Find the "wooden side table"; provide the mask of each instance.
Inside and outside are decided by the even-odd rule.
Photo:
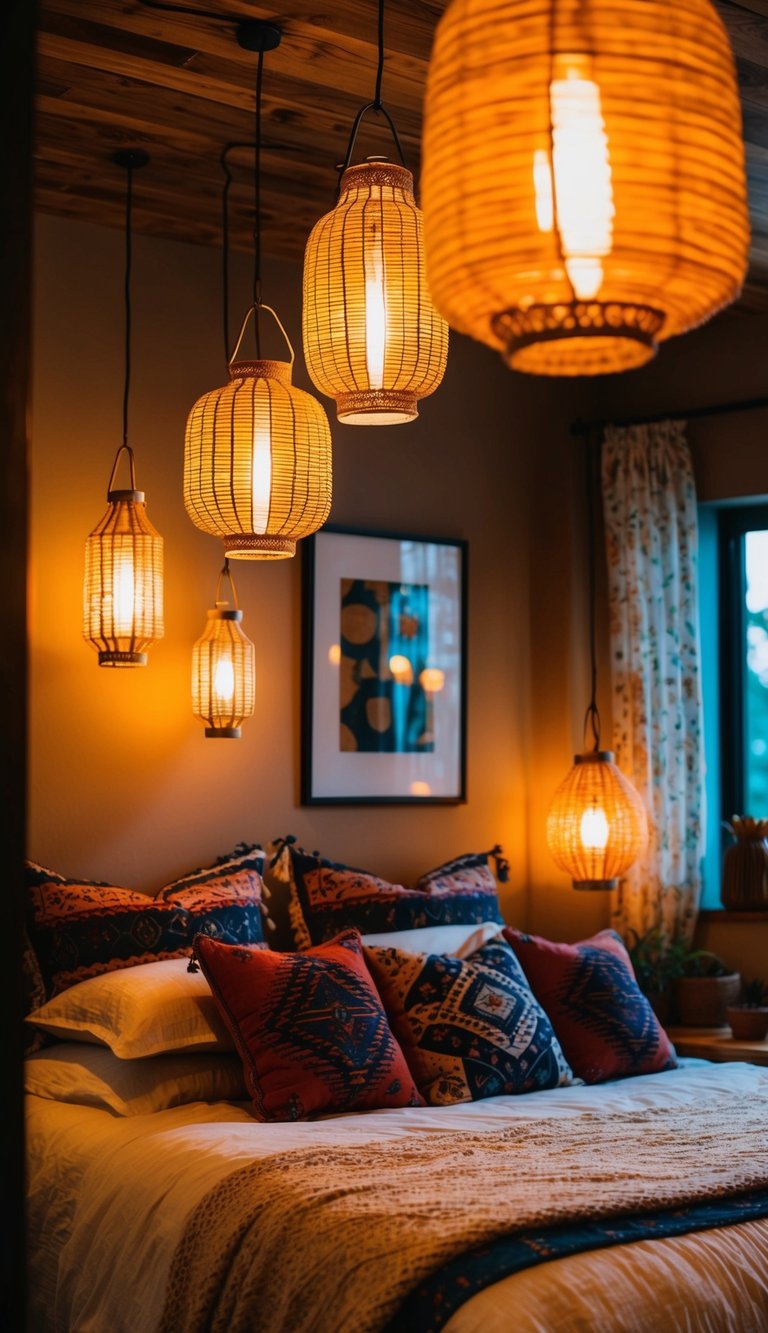
[[[669,1028],[669,1036],[674,1045],[678,1055],[685,1057],[697,1057],[720,1062],[743,1061],[759,1065],[768,1066],[768,1040],[758,1041],[747,1041],[734,1039],[730,1034],[730,1028],[726,1026],[714,1028],[674,1027]]]

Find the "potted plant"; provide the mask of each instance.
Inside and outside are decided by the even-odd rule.
[[[674,983],[674,999],[677,1021],[684,1026],[718,1027],[724,1025],[726,1007],[737,1003],[741,993],[741,978],[739,973],[732,970],[716,955],[706,949],[689,952],[684,958],[680,974]]]
[[[672,983],[681,975],[688,952],[687,946],[682,939],[672,939],[664,927],[657,924],[640,936],[633,928],[628,930],[626,944],[638,985],[648,999],[657,1017],[662,1024],[666,1024],[669,1018]]]
[[[732,1037],[739,1040],[760,1041],[764,1040],[768,1034],[768,985],[760,979],[743,981],[741,1003],[729,1005],[726,1009],[726,1019],[731,1029]]]

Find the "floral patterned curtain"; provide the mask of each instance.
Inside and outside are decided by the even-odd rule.
[[[607,428],[602,453],[602,481],[609,587],[613,731],[617,763],[643,796],[649,815],[650,837],[647,851],[627,873],[612,903],[614,925],[623,934],[631,927],[640,934],[656,924],[691,941],[700,895],[703,848],[704,767],[697,592],[697,510],[692,465],[683,422],[667,422]]]

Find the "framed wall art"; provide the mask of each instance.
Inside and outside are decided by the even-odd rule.
[[[465,542],[327,528],[304,542],[303,633],[302,803],[457,803],[465,801],[466,697],[466,606],[467,550]]]

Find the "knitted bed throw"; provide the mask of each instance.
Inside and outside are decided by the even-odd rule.
[[[714,1106],[650,1109],[604,1116],[587,1113],[554,1122],[529,1120],[487,1132],[417,1133],[374,1144],[292,1151],[247,1164],[220,1181],[192,1212],[172,1262],[161,1333],[365,1333],[385,1327],[406,1295],[426,1276],[466,1249],[529,1227],[671,1207],[768,1184],[768,1107],[764,1099],[724,1095]]]

